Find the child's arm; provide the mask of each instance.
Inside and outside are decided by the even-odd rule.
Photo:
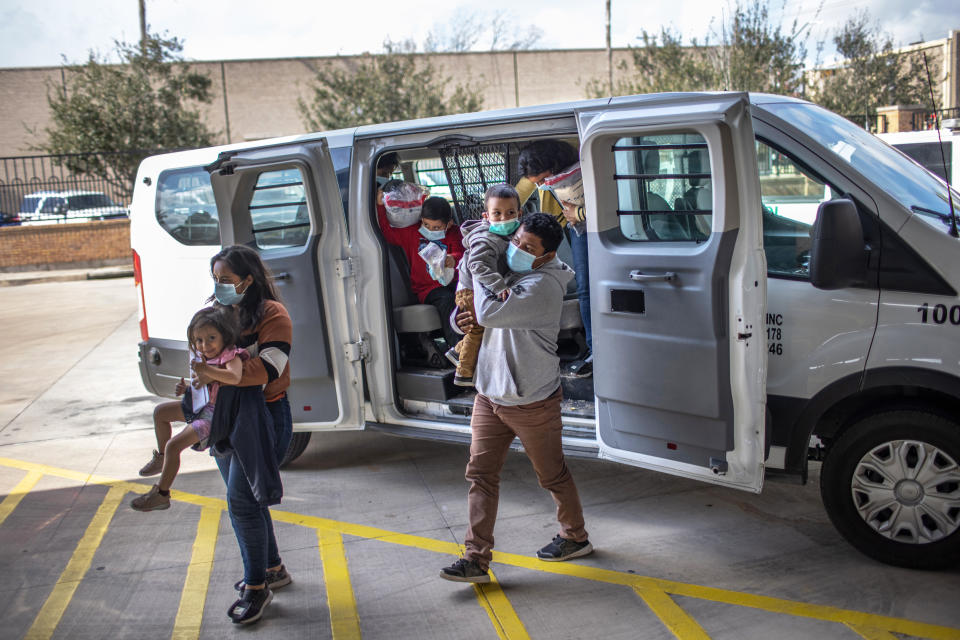
[[[202,373],[211,380],[230,385],[235,385],[241,381],[243,362],[241,358],[237,357],[227,362],[223,368],[212,366],[205,363],[197,362],[192,365],[195,371]]]
[[[487,289],[499,296],[508,288],[502,276],[497,269],[500,253],[495,246],[479,238],[471,242],[467,260],[467,267],[473,278],[478,281]]]

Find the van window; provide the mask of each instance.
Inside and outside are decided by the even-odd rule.
[[[437,196],[445,198],[448,202],[452,202],[453,199],[450,187],[448,183],[441,159],[437,157],[417,161],[414,165],[414,169],[418,183],[429,188],[431,196]]]
[[[811,244],[810,231],[815,221],[820,204],[833,198],[835,190],[822,180],[796,162],[784,152],[760,140],[756,144],[762,205],[763,239],[767,263],[768,275],[809,279],[809,252]]]
[[[202,166],[161,172],[158,181],[156,203],[156,218],[163,229],[182,244],[196,246],[220,246],[220,238],[217,210],[209,174]]]
[[[704,241],[709,236],[712,216],[712,180],[710,172],[709,152],[705,139],[696,133],[678,133],[663,135],[621,138],[613,147],[618,195],[618,213],[621,232],[629,241]]]
[[[894,146],[946,182],[948,176],[952,175],[952,141],[948,140],[943,142],[943,149],[942,156],[939,142],[907,143],[895,144]],[[944,169],[944,162],[946,166],[946,173]]]
[[[292,167],[283,169],[263,172],[259,176],[248,206],[257,247],[263,250],[304,246],[309,238],[310,222],[305,193],[304,183],[300,169]]]

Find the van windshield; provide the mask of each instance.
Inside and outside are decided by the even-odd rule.
[[[950,212],[946,185],[935,176],[891,148],[878,138],[846,119],[816,105],[799,103],[773,103],[763,105],[764,109],[802,129],[807,134],[841,157],[876,185],[885,190],[910,210],[925,217],[938,219],[949,226]],[[960,212],[960,194],[953,190],[954,211]]]

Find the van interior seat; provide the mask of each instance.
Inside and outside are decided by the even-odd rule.
[[[405,255],[400,247],[393,245],[387,244],[388,259],[394,322],[398,333],[426,333],[442,328],[441,320],[435,306],[419,303],[410,286],[409,269]]]

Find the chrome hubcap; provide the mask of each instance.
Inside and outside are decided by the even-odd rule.
[[[876,531],[888,539],[907,544],[924,544],[943,539],[960,529],[960,465],[950,456],[935,446],[917,440],[897,440],[884,443],[868,451],[857,464],[851,482],[852,498],[861,518]]]

